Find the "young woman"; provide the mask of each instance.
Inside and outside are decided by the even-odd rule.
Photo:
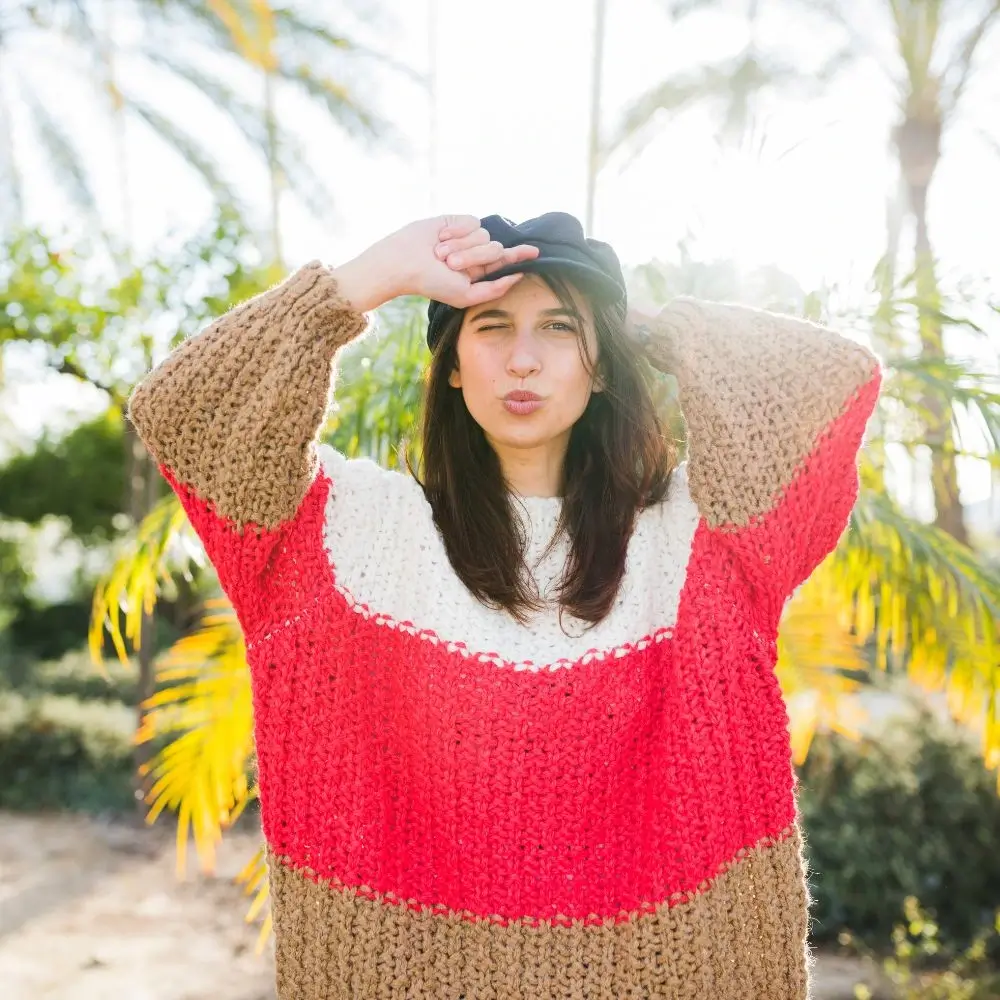
[[[629,314],[617,256],[562,212],[515,225],[502,217],[443,216],[410,223],[338,267],[313,261],[179,346],[133,391],[129,415],[190,517],[240,618],[252,678],[259,785],[275,928],[278,994],[281,999],[666,997],[803,1000],[808,994],[807,894],[786,711],[774,672],[777,629],[784,602],[839,540],[858,491],[856,456],[880,386],[881,368],[870,351],[820,326],[744,307],[679,298],[654,318]],[[428,297],[430,347],[421,466],[415,478],[344,457],[316,439],[326,411],[334,354],[366,329],[367,313],[401,293]],[[656,417],[639,358],[676,377],[688,433],[687,460],[679,465]]]

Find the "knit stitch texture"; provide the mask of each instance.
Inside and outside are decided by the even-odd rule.
[[[366,460],[349,460],[317,440],[330,395],[336,351],[364,330],[367,319],[339,295],[334,271],[313,260],[274,288],[238,306],[178,347],[133,390],[128,413],[203,542],[243,628],[251,674],[262,823],[267,847],[280,1000],[666,997],[721,1000],[805,1000],[809,993],[808,898],[786,709],[775,673],[777,628],[785,601],[838,542],[858,493],[857,454],[882,381],[879,363],[869,350],[821,326],[742,306],[679,298],[659,314],[648,350],[653,363],[676,377],[689,434],[688,459],[674,471],[666,499],[640,513],[629,545],[625,578],[610,614],[590,631],[551,605],[524,625],[477,602],[454,574],[418,483]],[[568,549],[563,537],[545,554],[559,517],[559,498],[524,498],[527,556],[542,595],[554,593]]]

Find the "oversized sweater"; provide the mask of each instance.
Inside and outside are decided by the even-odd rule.
[[[777,631],[784,602],[839,540],[858,492],[857,453],[878,393],[882,369],[869,350],[823,327],[750,308],[679,298],[655,321],[649,359],[676,377],[690,445],[663,501],[640,512],[629,544],[625,576],[610,614],[590,630],[551,603],[524,625],[477,602],[456,577],[419,484],[364,459],[349,460],[317,439],[330,398],[336,351],[364,330],[368,318],[339,295],[333,270],[313,260],[275,287],[237,307],[179,346],[134,389],[128,413],[189,516],[239,617],[251,675],[262,828],[266,838],[280,1000],[681,997],[702,1000],[803,1000],[809,991],[808,892],[786,709],[775,673]],[[518,504],[528,537],[526,557],[543,595],[553,596],[568,549],[564,537],[540,560],[559,518],[560,498],[523,497]]]

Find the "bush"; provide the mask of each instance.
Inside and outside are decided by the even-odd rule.
[[[801,783],[799,799],[811,875],[813,938],[818,941],[835,939],[843,929],[869,941],[889,939],[907,897],[914,896],[935,915],[942,941],[960,948],[970,943],[979,928],[991,922],[1000,897],[1000,805],[995,774],[988,773],[971,739],[924,708],[915,717],[897,720],[876,737],[855,743],[838,736],[818,738],[799,774]]]
[[[86,702],[67,696],[44,695],[29,697],[10,691],[0,694],[0,808],[60,808],[90,811],[128,808],[133,802],[132,786],[134,711],[122,703]]]
[[[120,702],[130,706],[136,703],[137,668],[133,662],[125,666],[116,658],[106,659],[104,673],[94,666],[86,649],[77,648],[56,659],[39,661],[23,655],[12,657],[0,669],[0,690],[7,688],[28,696],[43,694],[67,695],[81,699]]]
[[[940,945],[938,927],[913,896],[904,901],[903,921],[894,927],[891,956],[879,958],[872,949],[845,933],[841,937],[841,943],[850,949],[876,962],[894,989],[893,996],[900,1000],[995,1000],[1000,993],[1000,973],[990,967],[988,960],[990,945],[995,943],[1000,931],[1000,909],[996,914],[992,926],[982,928],[968,947],[956,953],[951,953]],[[873,994],[866,986],[855,986],[856,1000],[872,1000]]]

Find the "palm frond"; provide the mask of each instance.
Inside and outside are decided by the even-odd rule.
[[[875,664],[885,669],[905,660],[911,678],[926,687],[945,691],[955,716],[968,725],[981,725],[988,702],[996,697],[1000,663],[1000,573],[984,564],[977,554],[934,526],[924,524],[904,515],[886,494],[864,489],[852,513],[845,536],[831,558],[829,577],[856,638],[874,643]],[[985,734],[984,755],[988,762],[1000,763],[1000,728]]]
[[[95,196],[90,184],[77,146],[67,132],[42,101],[38,99],[30,87],[21,87],[21,96],[30,112],[33,125],[40,144],[45,153],[46,163],[76,206],[92,221],[99,220],[99,212]]]
[[[953,112],[963,96],[974,71],[976,54],[983,40],[996,23],[1000,20],[1000,0],[994,0],[992,5],[970,29],[961,44],[957,46],[951,61],[945,71],[944,78],[957,77],[949,93],[944,96],[944,101],[948,110]]]
[[[149,20],[148,30],[158,34],[181,26],[189,36],[193,28],[202,31],[202,40],[218,52],[228,52],[236,56],[238,52],[232,33],[204,0],[139,0],[139,13]]]
[[[703,66],[696,71],[679,74],[661,81],[627,105],[617,125],[613,127],[605,149],[609,153],[621,148],[631,149],[629,159],[633,159],[652,138],[653,126],[658,118],[671,116],[698,105],[708,103],[721,104],[721,118],[723,133],[730,138],[744,133],[751,119],[750,106],[755,97],[765,90],[790,86],[814,79],[796,68],[777,59],[763,60],[751,50],[717,63]]]
[[[269,883],[265,853],[265,849],[261,847],[236,877],[236,881],[244,887],[244,894],[254,896],[244,920],[249,923],[256,919],[263,911],[265,915],[262,922],[255,949],[258,955],[262,953],[272,930],[272,919],[270,907]]]
[[[192,136],[154,108],[129,95],[122,95],[128,110],[144,122],[188,163],[202,178],[217,200],[219,204],[236,212],[243,218],[247,217],[247,207],[221,171],[218,163],[206,154],[201,146]]]
[[[876,56],[876,51],[872,45],[872,33],[867,27],[863,30],[858,19],[852,18],[850,9],[837,0],[799,0],[803,7],[811,12],[830,20],[846,33],[849,39],[849,48],[856,56]]]
[[[306,47],[319,45],[319,51],[334,52],[367,58],[384,66],[417,83],[425,83],[425,77],[406,64],[386,54],[370,48],[317,22],[289,8],[283,7],[274,10],[275,19],[284,37],[292,43],[292,47],[301,50]]]
[[[922,419],[930,419],[923,400],[934,398],[945,402],[951,407],[964,409],[984,433],[992,452],[1000,452],[1000,377],[993,373],[976,371],[965,361],[934,358],[895,358],[885,384],[885,397],[899,400]],[[955,438],[960,441],[960,428],[955,426]]]
[[[861,678],[868,668],[862,645],[845,625],[839,600],[830,578],[830,565],[828,559],[794,595],[785,608],[778,637],[778,657],[776,671],[789,712],[792,750],[795,763],[800,764],[806,759],[815,733],[820,729],[831,730],[852,738],[858,737],[865,714],[856,696],[861,687]]]
[[[2,195],[10,207],[13,219],[0,220],[9,223],[13,221],[20,223],[24,217],[24,198],[23,185],[15,156],[12,121],[10,110],[11,107],[2,77],[0,77],[0,128],[3,141],[0,156],[0,168],[3,186]]]
[[[995,710],[1000,679],[1000,573],[987,567],[976,554],[933,525],[926,525],[904,515],[885,493],[871,487],[875,472],[863,462],[863,488],[840,544],[787,604],[779,633],[778,675],[789,707],[795,760],[803,760],[816,729],[825,726],[853,736],[865,714],[855,696],[868,665],[867,646],[875,668],[887,671],[904,668],[915,683],[929,690],[945,692],[951,712],[962,724],[982,730],[984,760],[991,767],[1000,765],[1000,723]]]
[[[252,698],[242,633],[233,610],[222,598],[207,603],[208,610],[196,632],[179,640],[157,663],[158,690],[143,705],[147,709],[137,743],[169,736],[169,742],[156,753],[146,768],[154,780],[146,799],[151,807],[146,821],[152,824],[166,807],[178,813],[177,860],[179,874],[185,873],[188,836],[192,835],[203,871],[213,870],[216,844],[252,795],[247,773],[252,747]]]
[[[268,151],[269,141],[262,111],[245,100],[225,82],[166,52],[144,46],[141,51],[144,58],[162,67],[175,77],[186,81],[207,99],[234,124],[253,148],[266,156]],[[278,166],[289,182],[291,188],[315,218],[330,219],[334,210],[332,198],[327,184],[311,165],[300,142],[287,132],[280,137],[277,150]]]
[[[680,20],[694,13],[702,11],[726,6],[719,0],[663,0],[663,5],[670,16],[676,20]]]
[[[94,591],[88,636],[88,645],[92,660],[99,668],[103,663],[104,632],[107,628],[120,661],[127,662],[126,639],[136,651],[140,646],[140,632],[143,613],[152,611],[160,592],[173,586],[172,572],[180,567],[168,563],[168,553],[177,541],[183,546],[185,560],[198,560],[199,547],[195,544],[185,545],[182,530],[186,525],[191,540],[194,535],[176,495],[170,494],[159,500],[137,529],[108,572],[98,580]],[[125,615],[125,625],[123,633],[120,615],[123,611]]]
[[[360,104],[347,86],[328,76],[318,74],[310,64],[300,59],[280,61],[275,68],[276,75],[304,93],[324,107],[331,120],[342,128],[353,138],[370,144],[377,140],[398,151],[407,148],[402,133],[389,120]]]

